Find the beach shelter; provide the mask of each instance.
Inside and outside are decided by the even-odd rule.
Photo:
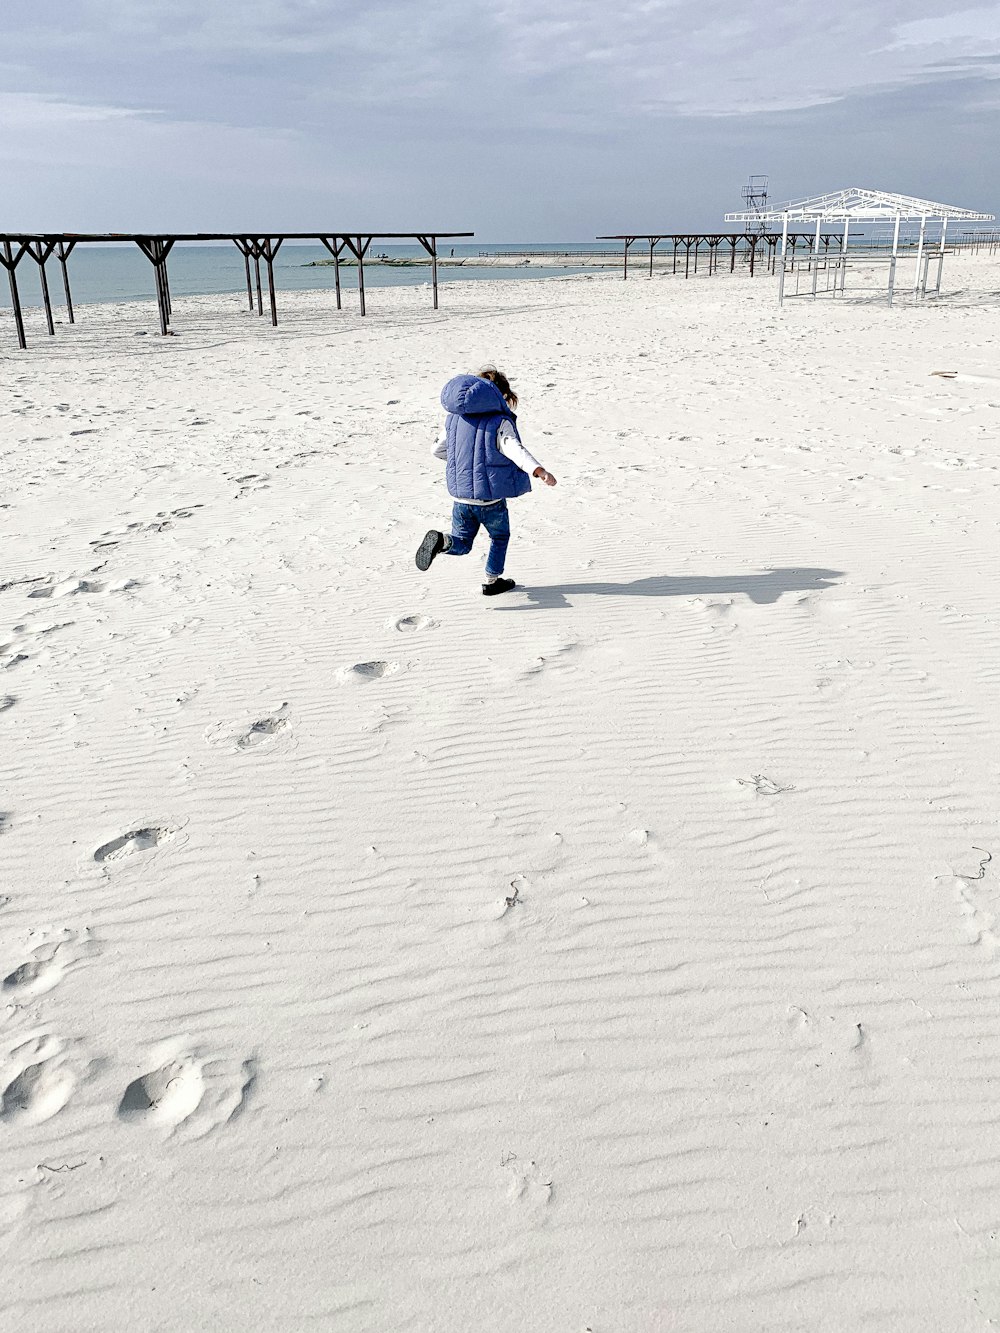
[[[889,256],[888,303],[893,303],[901,223],[919,224],[913,295],[926,294],[931,259],[937,258],[936,291],[940,290],[948,222],[953,219],[969,221],[993,221],[992,214],[888,192],[854,187],[815,197],[782,203],[763,213],[727,213],[725,221],[782,224],[781,262],[779,267],[779,304],[783,302],[786,267],[787,240],[790,226],[800,230],[815,223],[815,238],[812,254],[812,296],[817,294],[819,244],[822,226],[837,223],[843,227],[838,276],[840,291],[844,288],[851,223],[888,224],[892,226],[892,248]],[[932,252],[927,249],[927,224],[941,223],[936,247]]]

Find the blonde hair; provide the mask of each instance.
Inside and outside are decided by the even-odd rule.
[[[518,396],[513,390],[505,374],[494,366],[487,366],[477,372],[477,376],[494,384],[498,389],[512,410],[518,405]]]

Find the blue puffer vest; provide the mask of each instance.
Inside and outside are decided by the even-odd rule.
[[[450,380],[441,392],[441,402],[446,411],[447,465],[446,477],[449,493],[456,499],[491,501],[520,496],[531,490],[530,478],[525,472],[501,453],[497,446],[497,431],[503,419],[510,421],[517,436],[516,419],[499,390],[492,382],[470,375],[459,375]]]

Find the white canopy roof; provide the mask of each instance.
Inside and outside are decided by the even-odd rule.
[[[816,197],[779,204],[761,212],[750,211],[726,213],[726,222],[783,222],[786,216],[790,222],[852,220],[870,222],[904,220],[959,218],[969,220],[992,221],[995,215],[897,194],[854,187]]]

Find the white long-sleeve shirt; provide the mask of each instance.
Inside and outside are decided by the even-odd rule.
[[[542,466],[518,439],[510,422],[504,418],[498,427],[496,444],[499,451],[519,468],[531,476],[537,468]],[[447,458],[447,436],[443,431],[433,448],[433,456],[443,460]],[[455,497],[458,503],[486,506],[500,501],[483,501],[472,499],[463,499]]]

